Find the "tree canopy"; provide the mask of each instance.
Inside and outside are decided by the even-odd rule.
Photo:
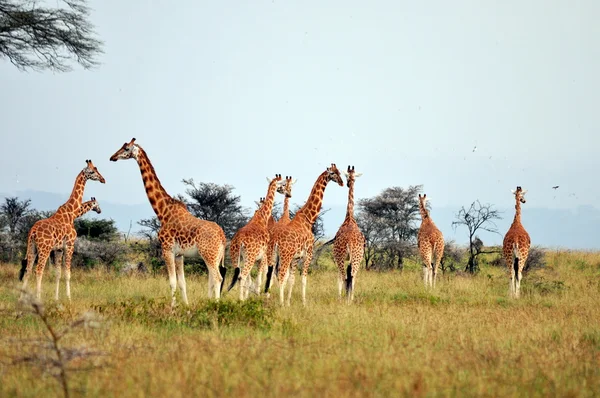
[[[39,0],[0,0],[0,57],[6,58],[20,70],[41,70],[48,69],[60,72],[71,71],[69,61],[74,60],[86,69],[96,66],[98,62],[95,57],[102,52],[103,42],[95,37],[94,27],[89,21],[89,8],[86,4],[86,0],[56,0],[55,7],[43,6]]]

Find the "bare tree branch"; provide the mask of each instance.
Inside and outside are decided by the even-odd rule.
[[[89,8],[86,4],[86,0],[62,0],[53,8],[41,6],[39,0],[0,0],[0,57],[5,57],[20,70],[24,71],[30,69],[38,71],[46,69],[61,72],[66,72],[72,69],[68,62],[74,60],[87,70],[99,64],[95,57],[103,52],[102,48],[103,42],[95,37],[94,27],[89,21]],[[64,7],[59,7],[59,3],[63,3]]]

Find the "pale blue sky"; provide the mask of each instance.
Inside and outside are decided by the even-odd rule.
[[[278,173],[298,177],[293,201],[303,203],[317,175],[332,161],[345,168],[349,163],[365,174],[356,184],[356,197],[372,196],[391,185],[423,184],[433,206],[467,205],[476,198],[505,208],[513,205],[509,190],[520,184],[529,191],[527,207],[571,208],[600,203],[598,140],[600,77],[600,4],[596,1],[264,1],[239,2],[106,0],[92,2],[92,20],[105,44],[101,67],[88,72],[77,66],[73,72],[63,74],[20,72],[6,60],[0,60],[3,154],[0,158],[0,191],[7,193],[30,189],[63,193],[70,191],[75,176],[91,157],[108,183],[89,183],[85,195],[118,203],[147,203],[137,165],[133,161],[110,163],[109,156],[133,136],[147,150],[165,187],[172,194],[183,193],[182,178],[233,184],[248,207],[266,192],[265,177]],[[347,190],[331,185],[325,194],[325,206],[346,204]]]

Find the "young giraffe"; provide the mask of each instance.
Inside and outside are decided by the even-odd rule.
[[[110,157],[110,161],[133,159],[138,163],[145,189],[150,203],[160,223],[158,238],[162,248],[162,254],[166,263],[171,291],[171,308],[175,307],[176,301],[175,296],[177,284],[181,290],[181,296],[185,306],[189,305],[187,296],[184,272],[184,257],[194,257],[199,255],[205,262],[209,271],[208,282],[208,298],[214,297],[219,300],[226,269],[223,264],[225,252],[226,239],[222,228],[214,222],[198,219],[191,214],[184,203],[170,196],[161,184],[151,163],[145,151],[133,139],[125,144],[114,154]]]
[[[290,305],[297,264],[294,260],[303,259],[302,282],[302,296],[303,304],[306,305],[306,289],[308,268],[312,259],[314,244],[313,226],[321,209],[324,192],[329,181],[334,181],[343,187],[343,181],[337,166],[333,163],[317,179],[306,202],[302,208],[297,211],[293,219],[284,227],[274,232],[269,244],[273,248],[269,249],[274,255],[279,266],[277,276],[280,287],[280,304],[284,305],[284,289],[289,277],[290,285],[287,302],[288,306]],[[269,269],[267,277],[266,292],[269,288],[274,258],[269,258]]]
[[[505,235],[503,242],[503,253],[507,267],[509,267],[511,276],[510,285],[510,295],[515,298],[520,298],[520,284],[522,277],[522,271],[526,263],[531,242],[529,235],[521,223],[521,203],[527,203],[524,196],[527,191],[518,186],[515,190],[511,190],[515,197],[516,202],[515,207],[515,216],[513,222]]]
[[[267,194],[261,206],[255,213],[251,220],[243,227],[236,232],[231,241],[229,249],[231,260],[235,265],[234,275],[228,291],[232,289],[239,279],[240,283],[240,300],[244,300],[248,298],[250,287],[247,279],[256,261],[260,261],[259,272],[257,278],[257,282],[260,287],[262,274],[261,270],[266,268],[267,260],[266,252],[269,241],[269,232],[267,228],[269,217],[272,217],[272,211],[276,189],[280,193],[284,193],[281,174],[276,174],[274,179],[267,179],[269,182]],[[240,262],[243,262],[243,268],[240,270]]]
[[[346,292],[348,303],[353,302],[353,297],[355,282],[355,278],[358,271],[364,254],[365,238],[360,230],[354,217],[354,187],[355,179],[361,176],[363,173],[355,173],[354,166],[348,168],[345,173],[347,180],[347,187],[349,188],[348,197],[347,211],[345,219],[335,236],[333,247],[333,256],[339,270],[339,281],[338,285],[339,297],[341,300],[344,281],[346,282]],[[348,255],[350,263],[346,270],[344,269],[345,261]]]
[[[64,252],[62,245],[52,250],[49,257],[50,263],[56,267],[56,283],[55,300],[59,300],[59,287],[61,270]],[[101,209],[94,196],[90,201],[83,202],[79,210],[75,215],[75,219],[90,211],[94,211],[99,214],[101,213]],[[21,260],[22,266],[19,273],[19,280],[22,281],[27,268],[27,258]]]
[[[41,285],[44,268],[53,249],[62,248],[64,252],[65,268],[66,296],[70,302],[70,269],[75,240],[77,236],[75,228],[73,224],[74,220],[80,213],[85,185],[88,180],[98,181],[104,184],[105,180],[90,160],[86,160],[87,165],[77,176],[69,199],[50,217],[36,222],[29,231],[27,245],[27,262],[26,269],[22,278],[23,284],[22,289],[26,289],[27,283],[37,256],[36,279],[36,298],[41,301]],[[57,267],[57,285],[60,278],[60,267]],[[56,295],[58,299],[58,290]]]
[[[435,288],[437,273],[444,251],[444,240],[442,232],[439,230],[431,218],[430,214],[426,207],[427,196],[419,194],[419,208],[422,220],[418,235],[418,247],[421,258],[423,262],[423,275],[425,287],[430,287]]]

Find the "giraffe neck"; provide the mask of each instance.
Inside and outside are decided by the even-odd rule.
[[[302,208],[298,210],[292,221],[298,220],[297,222],[303,223],[307,225],[311,228],[315,222],[321,209],[324,192],[328,182],[327,176],[329,172],[325,171],[317,179],[311,191],[309,198]]]
[[[75,215],[75,218],[77,218],[81,216],[90,211],[93,207],[95,203],[94,201],[88,201],[83,203],[82,203],[79,209]]]
[[[159,220],[162,222],[165,218],[167,206],[172,202],[173,198],[169,195],[161,184],[156,174],[155,170],[146,153],[142,148],[138,146],[139,150],[137,161],[139,166],[147,196],[152,207]]]
[[[65,203],[58,208],[55,214],[67,216],[70,220],[74,220],[76,216],[80,210],[82,204],[81,203],[83,197],[85,185],[87,179],[83,170],[77,175],[73,189],[69,198]]]
[[[346,214],[345,221],[349,221],[354,219],[354,180],[349,178],[348,183],[349,190],[348,195],[347,212]]]
[[[430,221],[430,218],[429,213],[423,204],[420,201],[419,205],[419,209],[422,220],[422,222],[425,222],[426,220]]]
[[[274,180],[272,180],[269,185],[267,193],[263,204],[256,212],[252,219],[254,221],[265,227],[267,226],[270,217],[272,217],[272,210],[273,206],[276,187],[277,182]]]
[[[515,206],[515,216],[513,222],[513,224],[520,224],[521,220],[521,204],[519,200],[517,198]]]
[[[289,199],[291,199],[287,196],[285,196],[284,201],[282,216],[281,216],[280,220],[288,221],[290,220],[289,211]]]

